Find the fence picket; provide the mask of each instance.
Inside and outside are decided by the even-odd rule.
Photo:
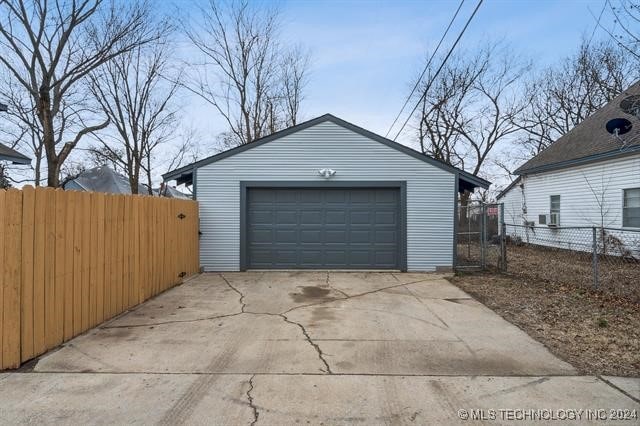
[[[64,301],[66,272],[65,270],[66,264],[65,260],[67,256],[65,252],[66,242],[66,226],[67,204],[66,195],[62,189],[58,189],[54,191],[55,205],[55,252],[52,254],[55,260],[54,283],[54,287],[53,291],[54,295],[54,313],[55,323],[54,321],[55,332],[53,338],[56,344],[62,344],[64,335]]]
[[[43,190],[39,189],[35,191],[34,232],[34,280],[33,291],[34,353],[35,356],[42,353],[46,350],[45,327],[45,249],[46,229],[45,224],[46,202],[46,194]]]
[[[67,207],[65,221],[65,230],[64,261],[65,265],[64,292],[64,303],[63,314],[64,318],[63,333],[63,341],[69,340],[74,334],[73,322],[74,304],[74,227],[77,204],[76,206],[77,197],[69,195],[72,193],[65,193]]]
[[[34,223],[35,201],[35,192],[33,187],[27,186],[22,191],[23,196],[22,213],[22,273],[21,320],[21,341],[22,359],[27,359],[34,356],[34,261]]]
[[[4,259],[3,306],[3,364],[9,367],[19,367],[21,356],[21,303],[20,299],[21,293],[21,258],[22,246],[21,228],[22,208],[22,194],[18,190],[10,189],[5,193],[4,246]]]
[[[0,366],[4,366],[3,350],[4,346],[4,294],[3,290],[4,286],[4,273],[0,271]],[[6,196],[6,191],[0,188],[0,258],[4,259],[5,253],[4,246],[5,248],[4,240],[5,230],[4,228],[6,208],[5,209],[6,204],[5,200]]]

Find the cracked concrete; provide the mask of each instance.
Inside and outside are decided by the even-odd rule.
[[[298,422],[333,424],[356,423],[455,423],[458,408],[543,408],[556,407],[613,408],[637,407],[638,379],[577,377],[572,366],[552,355],[545,347],[436,274],[312,272],[228,273],[204,274],[71,341],[39,359],[30,372],[0,374],[0,423],[153,423],[288,424]]]

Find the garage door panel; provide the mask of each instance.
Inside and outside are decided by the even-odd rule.
[[[250,255],[253,263],[258,264],[262,264],[267,265],[272,262],[272,255],[270,249],[263,249],[263,250],[256,248],[251,248]]]
[[[257,225],[265,224],[270,226],[273,222],[274,218],[273,212],[269,210],[253,210],[249,212],[249,219],[250,223]]]
[[[349,195],[346,191],[340,190],[334,191],[324,191],[324,199],[327,204],[333,204],[337,203],[341,206],[347,202],[347,196]]]
[[[332,266],[338,266],[347,265],[347,250],[329,250],[331,249],[325,251],[325,261],[327,265]]]
[[[320,188],[250,188],[247,197],[247,234],[246,264],[248,268],[274,269],[297,268],[357,268],[362,269],[388,268],[400,269],[400,191],[396,188],[342,188],[338,189]]]
[[[279,244],[284,243],[297,244],[298,240],[298,234],[297,230],[293,229],[276,229],[275,234],[275,242]]]
[[[396,203],[397,201],[397,192],[393,191],[377,190],[375,192],[375,202],[378,203],[387,203],[392,205]]]
[[[374,233],[374,242],[377,244],[389,244],[394,245],[397,240],[397,232],[394,230],[376,230]]]
[[[356,211],[350,211],[350,221],[351,225],[364,225],[369,226],[371,222],[371,212],[367,210],[367,211],[358,210]]]
[[[297,191],[293,190],[278,190],[280,191],[275,191],[275,199],[276,203],[290,203],[294,204],[297,203]]]
[[[369,249],[361,250],[356,250],[352,249],[349,254],[350,256],[350,264],[363,267],[367,267],[372,264],[372,257],[371,253]]]
[[[346,212],[343,210],[328,210],[327,212],[326,210],[325,222],[327,225],[336,224],[346,224]]]
[[[323,220],[322,211],[304,211],[304,210],[299,213],[300,219],[300,225],[318,225],[322,224]]]
[[[322,231],[319,229],[315,229],[311,230],[301,229],[300,232],[300,243],[304,244],[307,243],[322,243]]]
[[[349,241],[351,244],[364,243],[368,243],[371,241],[372,235],[371,237],[372,232],[368,229],[364,230],[354,230],[352,229],[349,234]]]
[[[270,243],[273,239],[273,229],[263,229],[255,227],[249,230],[249,239],[255,243]]]
[[[271,203],[275,202],[276,193],[271,191],[257,191],[252,194],[252,203],[256,204],[261,203]]]
[[[325,233],[325,237],[324,242],[328,244],[335,243],[340,243],[344,244],[347,240],[347,233],[346,228],[342,230],[327,230]]]
[[[395,252],[391,250],[387,251],[377,250],[375,252],[375,262],[376,264],[387,265],[394,265],[395,263]]]
[[[301,266],[311,267],[318,264],[318,259],[322,259],[323,255],[320,249],[315,250],[305,249],[301,249],[300,252],[300,260]]]
[[[374,200],[374,196],[373,191],[355,191],[351,193],[350,201],[353,205],[362,204],[369,204]]]
[[[375,216],[375,225],[391,225],[395,226],[397,224],[397,220],[396,213],[392,211],[376,211]]]
[[[303,191],[299,191],[298,201],[301,205],[310,204],[315,204],[321,201],[322,197],[323,190],[319,189],[306,189]]]
[[[298,262],[298,252],[296,248],[292,248],[290,249],[278,249],[274,250],[275,254],[275,259],[277,263],[287,266],[295,266]]]
[[[276,217],[275,221],[277,225],[291,225],[291,224],[295,225],[297,222],[298,214],[297,210],[280,210],[276,212],[275,217]]]

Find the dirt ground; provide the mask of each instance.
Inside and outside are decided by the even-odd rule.
[[[509,273],[527,280],[580,287],[591,292],[594,285],[592,255],[588,253],[533,245],[525,245],[507,244],[507,268]],[[613,256],[604,256],[600,255],[598,265],[598,287],[599,291],[629,300],[640,304],[640,261]],[[458,265],[479,265],[480,249],[479,244],[458,244]],[[500,250],[498,245],[490,245],[487,250],[487,266],[494,268],[498,267]]]
[[[470,273],[452,277],[450,281],[477,299],[545,345],[557,356],[572,364],[583,374],[640,377],[640,304],[633,299],[620,297],[613,294],[593,291],[580,285],[556,283],[527,277],[520,274]]]

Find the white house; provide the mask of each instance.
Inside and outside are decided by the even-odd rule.
[[[509,228],[508,233],[517,235],[530,242],[576,249],[593,244],[588,230],[568,229],[572,227],[588,227],[609,228],[608,234],[624,240],[633,245],[640,244],[640,233],[624,232],[636,230],[640,231],[640,81],[632,86],[556,141],[539,154],[519,167],[514,173],[519,176],[503,191],[498,195],[498,201],[504,204],[504,221],[515,226]]]
[[[192,185],[200,210],[200,264],[208,271],[232,271],[252,269],[384,269],[418,271],[449,270],[455,265],[457,192],[478,187],[487,188],[491,183],[333,116],[327,114],[277,133],[167,173],[163,179]]]

